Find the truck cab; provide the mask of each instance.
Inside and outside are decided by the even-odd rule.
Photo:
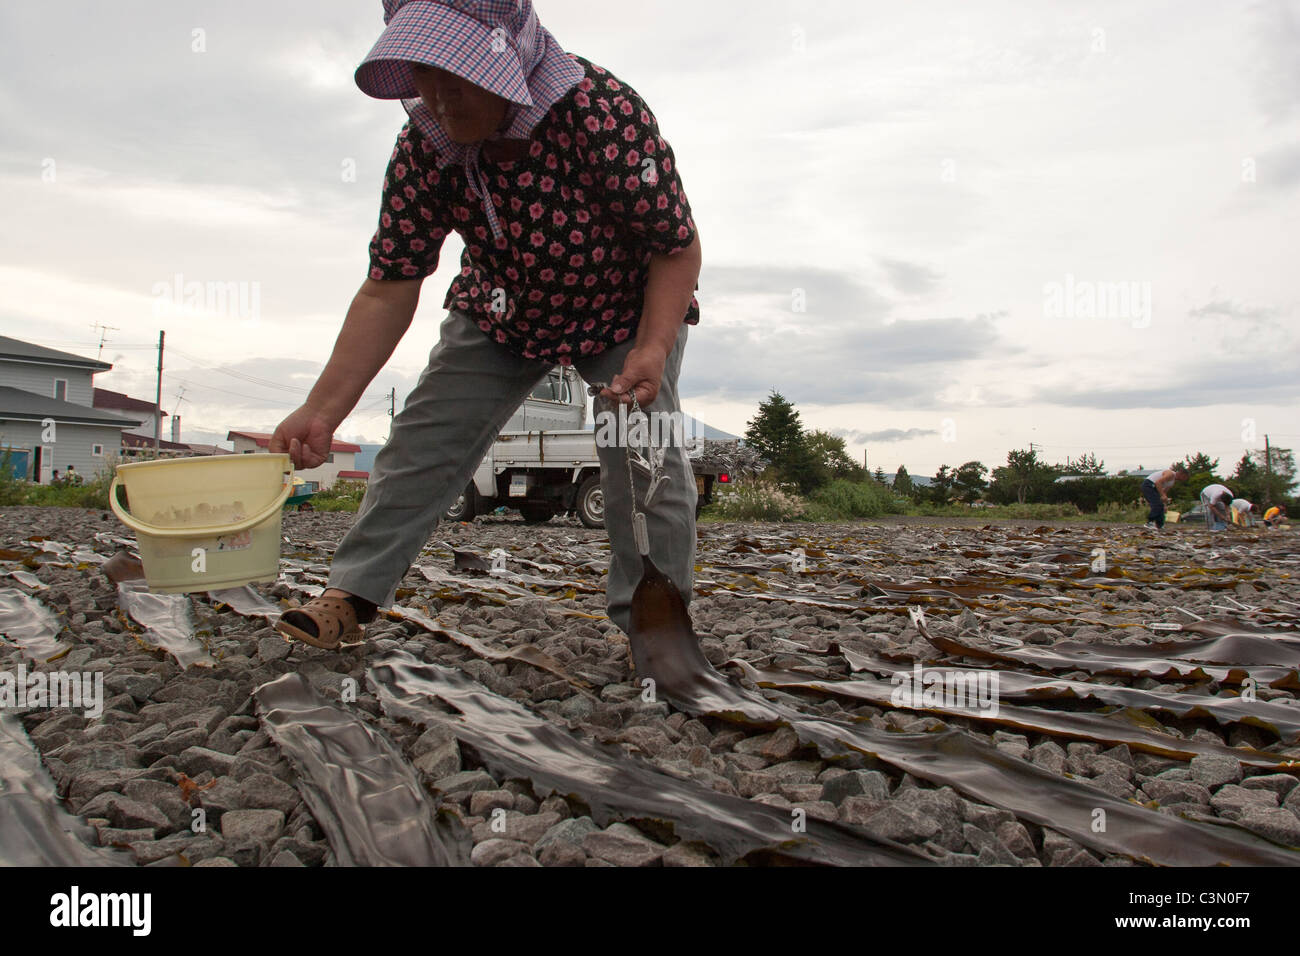
[[[448,520],[465,521],[505,506],[518,509],[527,522],[545,522],[557,514],[575,513],[586,527],[604,527],[604,510],[594,428],[589,427],[587,385],[572,367],[554,367],[542,378],[507,422],[474,473],[463,493],[446,513]],[[727,481],[729,476],[695,468],[699,508],[710,500],[714,481]],[[698,447],[687,446],[694,467]]]

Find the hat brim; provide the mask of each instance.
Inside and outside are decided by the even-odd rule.
[[[419,96],[410,64],[416,62],[443,69],[514,103],[531,106],[532,100],[522,66],[512,38],[472,17],[439,3],[407,3],[395,13],[384,31],[355,73],[355,82],[364,93],[377,99],[411,99]]]

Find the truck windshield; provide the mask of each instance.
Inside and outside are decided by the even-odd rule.
[[[529,395],[533,399],[568,403],[570,396],[569,384],[567,379],[558,374],[552,373],[535,387]]]

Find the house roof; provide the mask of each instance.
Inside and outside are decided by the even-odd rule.
[[[369,478],[369,471],[342,470],[338,472],[337,477],[341,479],[366,480]]]
[[[95,408],[119,410],[152,414],[159,410],[156,403],[133,398],[123,393],[97,387],[93,387],[92,392],[92,403]],[[161,416],[166,417],[168,413],[163,410]]]
[[[218,445],[210,444],[188,443],[190,448],[196,455],[210,456],[234,454],[231,450],[222,447]]]
[[[48,417],[61,424],[84,424],[128,428],[140,425],[142,421],[103,410],[46,397],[20,389],[0,385],[0,419],[38,422]]]
[[[112,364],[45,347],[0,335],[0,359],[10,359],[46,365],[68,366],[99,371],[106,371],[112,368]]]
[[[122,445],[126,448],[144,448],[153,449],[155,440],[150,436],[146,436],[134,433],[124,432],[122,436]],[[160,450],[192,451],[190,444],[178,443],[160,439],[159,444]]]
[[[252,440],[260,447],[268,447],[271,437],[271,433],[264,433],[248,431],[238,431],[230,430],[226,439],[232,441],[239,437]],[[357,453],[362,450],[360,445],[334,440],[331,444],[331,452],[350,453]]]

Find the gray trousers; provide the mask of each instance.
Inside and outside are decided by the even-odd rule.
[[[440,341],[431,351],[427,367],[393,421],[390,439],[377,455],[358,517],[334,554],[328,585],[386,606],[447,508],[458,498],[504,424],[552,366],[549,362],[520,358],[488,338],[468,315],[453,309],[442,324]],[[674,582],[689,605],[693,587],[696,487],[688,459],[682,447],[669,447],[663,468],[671,478],[646,514],[652,560]],[[606,524],[612,548],[606,595],[608,617],[627,632],[631,597],[643,571],[633,534],[626,450],[621,447],[598,447]],[[659,393],[645,411],[680,412],[677,384],[688,328],[684,323],[665,365]],[[593,357],[575,359],[575,367],[587,382],[609,382],[619,373],[634,342],[630,340]],[[637,473],[637,502],[643,502],[647,482]]]

